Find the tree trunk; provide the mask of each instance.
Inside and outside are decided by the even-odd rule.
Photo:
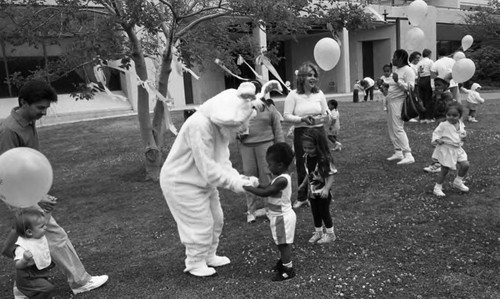
[[[164,147],[165,145],[167,131],[164,117],[165,113],[163,104],[161,101],[157,101],[154,109],[153,122],[153,129],[157,143],[157,144],[160,149]],[[168,93],[168,84],[169,78],[171,71],[172,53],[171,48],[168,44],[162,56],[162,60],[160,68],[160,72],[158,86],[158,91],[166,97]]]
[[[149,95],[146,89],[141,84],[138,87],[138,104],[137,102],[138,117],[142,142],[145,149],[145,157],[146,179],[156,181],[158,181],[162,163],[161,153],[157,145],[153,132],[149,110]],[[148,79],[147,74],[147,70],[144,56],[141,44],[134,30],[134,26],[124,26],[126,32],[131,43],[132,49],[132,59],[134,60],[136,73],[142,82]]]

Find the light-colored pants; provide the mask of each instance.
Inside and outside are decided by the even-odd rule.
[[[244,175],[250,176],[254,176],[259,178],[259,183],[263,185],[269,184],[270,180],[270,172],[267,165],[266,156],[266,152],[269,147],[275,142],[271,141],[250,145],[246,145],[242,143],[239,143],[239,148],[242,159],[243,169]],[[254,214],[257,208],[259,202],[263,202],[261,198],[249,193],[245,193],[247,204],[247,212],[250,214]]]
[[[401,117],[402,106],[404,99],[400,98],[394,99],[387,99],[387,104],[388,108],[387,117],[388,132],[395,151],[403,151],[403,153],[411,152],[411,150],[406,132],[404,130],[404,122]]]
[[[214,188],[195,188],[191,185],[185,186],[166,184],[162,186],[162,190],[169,190],[164,195],[170,211],[176,222],[181,242],[186,247],[185,272],[200,268],[206,266],[206,260],[211,257],[215,256],[223,226],[223,213],[220,202],[218,189]]]
[[[59,226],[53,217],[51,217],[46,225],[46,235],[52,260],[66,277],[69,285],[72,289],[80,287],[86,284],[92,277],[87,273],[76,252],[72,244],[63,228]],[[13,238],[13,234],[15,234],[15,230],[12,230],[9,234],[9,236],[6,241],[8,243],[14,242],[14,243],[3,245],[7,248],[13,248],[14,244],[18,237]]]

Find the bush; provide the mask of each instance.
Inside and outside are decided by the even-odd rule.
[[[475,74],[471,80],[485,86],[500,86],[500,49],[490,46],[486,46],[486,47],[478,49],[468,55],[468,57],[474,61],[476,68]]]

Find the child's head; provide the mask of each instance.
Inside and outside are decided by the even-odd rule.
[[[391,75],[392,71],[392,66],[389,64],[387,64],[383,66],[383,73],[385,77],[389,77]]]
[[[311,156],[315,156],[318,155],[322,157],[328,157],[329,155],[328,141],[327,140],[325,134],[316,129],[307,129],[302,136],[301,140],[304,152]]]
[[[439,94],[447,90],[449,86],[449,81],[444,80],[446,79],[440,78],[439,77],[434,79],[435,92]]]
[[[478,84],[478,83],[474,83],[472,84],[470,89],[473,91],[479,91],[481,89],[481,85]]]
[[[328,106],[330,110],[337,109],[338,106],[338,102],[334,99],[332,99],[328,101]]]
[[[451,123],[454,124],[458,122],[459,121],[463,114],[463,107],[460,103],[456,102],[451,102],[453,103],[448,104],[446,108],[446,120]]]
[[[277,175],[281,174],[287,170],[289,166],[292,162],[294,157],[294,153],[291,147],[287,143],[279,142],[274,144],[267,149],[266,156],[266,160],[268,164],[269,169],[273,175]]]
[[[39,239],[45,235],[46,227],[46,221],[45,216],[43,212],[35,208],[27,208],[21,210],[16,216],[16,231],[19,236],[26,238],[30,238]]]

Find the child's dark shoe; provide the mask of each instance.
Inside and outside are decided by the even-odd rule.
[[[295,277],[296,274],[294,269],[292,268],[288,268],[283,266],[283,271],[280,271],[273,276],[271,280],[274,281],[282,281],[290,279],[294,277]]]

